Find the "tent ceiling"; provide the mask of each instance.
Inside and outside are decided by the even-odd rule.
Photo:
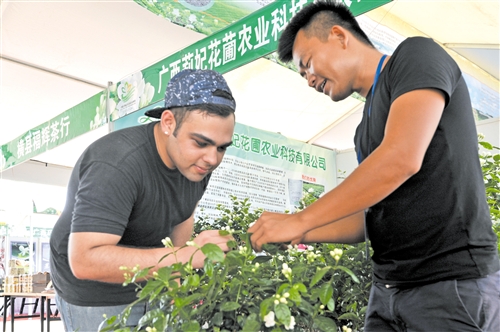
[[[171,23],[141,7],[131,0],[101,1],[76,1],[59,1],[1,2],[0,117],[0,144],[5,144],[22,133],[46,121],[104,89],[109,81],[117,81],[158,61],[204,37],[200,34]],[[297,74],[265,59],[261,59],[225,74],[237,100],[237,122],[279,133],[291,138],[334,149],[351,148],[355,128],[361,116],[361,102],[351,98],[340,103],[332,103],[327,97],[307,88],[304,80]],[[409,1],[397,0],[366,14],[380,24],[389,26],[404,36],[415,35],[427,35],[471,61],[478,67],[477,72],[498,92],[499,64],[499,1]],[[69,142],[36,158],[44,163],[72,166],[81,152],[89,143],[106,133],[105,127]]]

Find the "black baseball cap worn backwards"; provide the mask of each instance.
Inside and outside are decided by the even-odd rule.
[[[222,90],[232,95],[231,91],[224,78],[220,73],[212,70],[204,70],[186,69],[181,71],[172,78],[168,84],[165,92],[164,107],[148,110],[144,115],[155,118],[161,118],[162,111],[175,107],[190,106],[204,104],[211,104],[228,106],[235,110],[236,105],[234,100],[230,100],[226,98],[214,95],[215,90]]]

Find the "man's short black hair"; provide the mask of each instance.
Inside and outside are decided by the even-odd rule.
[[[279,59],[284,62],[289,62],[293,60],[293,46],[297,34],[302,28],[308,37],[314,36],[325,42],[332,26],[339,25],[352,33],[360,41],[372,47],[375,47],[361,28],[352,14],[346,6],[333,0],[320,0],[303,7],[291,20],[283,32],[279,40],[278,51]]]

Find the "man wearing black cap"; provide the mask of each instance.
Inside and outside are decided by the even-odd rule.
[[[136,299],[135,285],[122,286],[124,279],[120,266],[160,267],[174,263],[174,256],[170,255],[157,265],[161,257],[183,245],[190,239],[193,229],[193,213],[207,186],[212,171],[220,164],[227,148],[231,145],[235,122],[235,102],[224,78],[213,70],[184,70],[171,79],[166,90],[164,108],[147,111],[147,115],[161,120],[142,126],[129,128],[111,133],[91,144],[77,161],[70,179],[66,205],[51,234],[51,274],[56,293],[56,301],[67,331],[96,331],[105,314],[109,317],[121,313],[124,308]],[[205,231],[193,240],[200,246],[213,242],[226,252],[229,236],[220,236],[218,231]],[[127,322],[134,327],[145,312],[145,306],[135,306]],[[189,246],[177,251],[176,259],[187,263],[197,248]],[[194,268],[202,267],[205,256],[198,250],[191,261]],[[165,248],[161,241],[169,236],[175,248]]]

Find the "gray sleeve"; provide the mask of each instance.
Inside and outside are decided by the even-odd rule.
[[[87,164],[82,163],[79,176],[80,177],[79,186],[75,198],[75,204],[72,222],[71,232],[93,232],[108,233],[122,236],[127,226],[130,214],[136,201],[137,189],[131,176],[125,174],[120,170],[115,167],[104,162],[94,162]]]

